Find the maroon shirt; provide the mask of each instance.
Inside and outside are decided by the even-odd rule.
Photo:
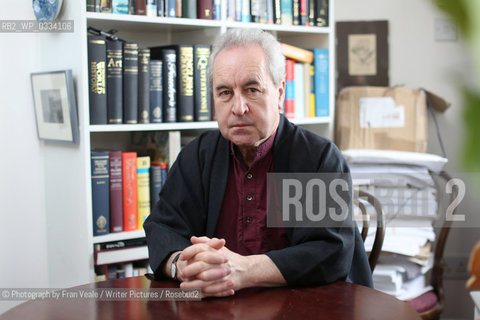
[[[284,228],[267,228],[267,186],[267,172],[273,172],[273,145],[275,134],[274,134],[258,147],[256,156],[250,168],[243,162],[240,151],[230,142],[231,152],[228,181],[221,212],[216,228],[215,237],[226,239],[226,247],[235,252],[242,255],[261,254],[271,250],[281,249],[290,246]]]

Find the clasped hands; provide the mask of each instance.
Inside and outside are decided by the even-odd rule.
[[[192,236],[190,240],[192,245],[184,249],[181,253],[177,263],[177,279],[181,282],[180,287],[185,289],[190,288],[200,288],[202,291],[202,297],[206,297],[210,296],[219,297],[229,296],[234,294],[236,290],[247,287],[243,280],[248,268],[248,257],[240,255],[231,251],[225,247],[225,239]]]

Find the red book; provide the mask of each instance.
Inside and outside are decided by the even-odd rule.
[[[122,168],[122,151],[109,151],[110,171],[110,233],[119,232],[123,231],[123,197]]]
[[[137,230],[137,167],[136,163],[137,156],[136,152],[122,152],[122,167],[123,189],[123,231],[130,231]]]
[[[289,119],[295,118],[295,92],[294,88],[295,82],[294,83],[295,77],[294,71],[295,67],[295,61],[287,58],[286,63],[286,72],[285,105],[285,116]]]
[[[211,0],[198,0],[197,5],[197,10],[198,18],[201,19],[213,19],[213,1]]]
[[[136,1],[135,6],[135,14],[138,15],[146,15],[146,0],[134,0]]]

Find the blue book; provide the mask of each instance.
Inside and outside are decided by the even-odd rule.
[[[170,17],[176,17],[177,13],[176,12],[176,0],[165,0],[165,16]]]
[[[314,71],[315,105],[315,117],[328,117],[330,114],[329,91],[329,53],[328,49],[317,48],[312,50],[314,54],[313,64],[314,66]]]
[[[110,229],[110,202],[109,195],[110,185],[109,176],[110,172],[109,157],[109,151],[91,151],[91,170],[92,192],[92,204],[93,226],[93,236],[108,234]]]
[[[129,14],[129,0],[112,0],[112,9],[113,13],[120,14]]]
[[[299,120],[304,118],[305,103],[304,96],[305,96],[304,91],[304,63],[300,62],[295,62],[294,73],[295,78],[294,82],[295,82],[294,86],[295,94],[295,120]]]
[[[250,0],[242,0],[242,13],[241,18],[242,18],[241,22],[251,22],[250,7]]]

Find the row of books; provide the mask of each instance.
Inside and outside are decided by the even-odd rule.
[[[140,261],[138,262],[134,262],[120,263],[108,265],[101,267],[97,267],[95,271],[95,281],[103,281],[113,279],[124,278],[138,276],[142,276],[148,273],[152,273],[151,269],[147,262]]]
[[[211,96],[207,78],[208,59],[210,55],[210,45],[175,45],[147,48],[139,48],[137,43],[111,39],[103,36],[88,35],[88,42],[90,118],[90,124],[123,124],[201,121],[210,121],[212,117]]]
[[[137,152],[115,151],[91,151],[92,206],[93,224],[93,235],[97,236],[111,233],[143,229],[143,221],[147,218],[158,199],[161,188],[166,180],[168,167],[166,163],[151,162],[150,156],[137,156]]]
[[[286,93],[284,109],[285,116],[289,119],[300,120],[305,118],[318,117],[327,117],[330,115],[329,68],[329,53],[328,49],[319,48],[311,50],[313,54],[312,63],[304,62],[287,58],[286,63]]]
[[[323,0],[202,0],[87,0],[87,11],[94,12],[124,14],[180,18],[224,20],[242,22],[252,22],[272,24],[316,26],[328,26],[329,0]]]

